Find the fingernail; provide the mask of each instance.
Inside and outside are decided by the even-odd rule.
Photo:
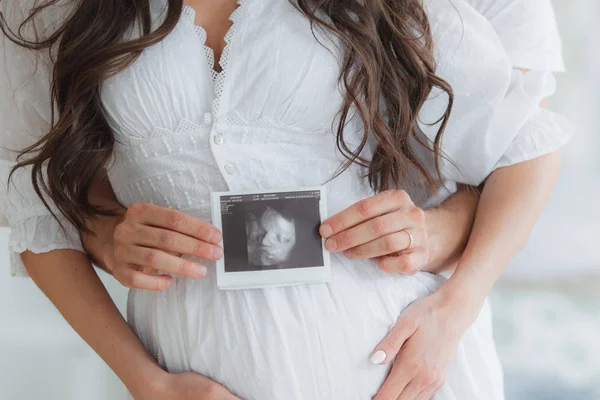
[[[168,278],[167,283],[167,287],[173,286],[171,285],[175,282],[174,281],[173,277],[169,277],[171,278]]]
[[[327,237],[331,236],[332,232],[332,229],[330,225],[326,224],[322,224],[320,229],[322,237]]]
[[[207,268],[205,266],[201,265],[196,265],[195,267],[194,265],[194,270],[198,278],[201,278],[205,276],[207,272]]]
[[[376,364],[381,364],[386,358],[386,353],[382,350],[378,350],[371,356],[370,361],[371,363]]]
[[[329,238],[331,239],[327,239],[325,245],[326,249],[330,251],[335,251],[337,244],[335,239]]]
[[[351,258],[352,256],[352,250],[348,249],[343,252],[343,253],[347,258]]]
[[[213,231],[211,234],[210,238],[210,242],[215,243],[220,243],[222,239],[222,235],[221,234],[219,231]]]
[[[218,259],[223,255],[223,250],[221,247],[217,246],[213,246],[211,252],[212,259],[213,258]]]

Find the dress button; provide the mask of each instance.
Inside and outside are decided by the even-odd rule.
[[[224,136],[222,134],[218,134],[214,136],[214,143],[218,145],[220,145],[224,143]]]
[[[204,116],[204,121],[207,125],[211,125],[213,121],[213,116],[212,114],[207,112]]]
[[[230,164],[226,164],[224,167],[225,171],[229,174],[230,174],[230,175],[234,173],[234,167]]]

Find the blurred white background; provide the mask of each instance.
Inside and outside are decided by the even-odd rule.
[[[600,343],[597,339],[600,331],[600,247],[597,242],[600,229],[600,208],[597,203],[600,193],[600,54],[597,50],[600,39],[600,26],[597,22],[600,12],[600,2],[593,0],[554,0],[554,4],[562,36],[567,72],[557,75],[558,90],[550,102],[550,108],[568,116],[579,128],[577,134],[563,151],[563,167],[557,189],[525,248],[510,266],[490,297],[494,315],[495,331],[499,354],[505,366],[507,400],[600,400]]]
[[[498,349],[506,370],[507,400],[600,400],[600,342],[596,339],[600,328],[600,247],[597,242],[600,229],[600,207],[595,206],[600,196],[600,54],[598,44],[600,40],[600,0],[556,1],[555,7],[562,35],[568,72],[557,76],[558,90],[549,107],[569,117],[579,128],[578,134],[564,150],[564,164],[557,190],[536,228],[527,246],[508,269],[491,296]],[[10,278],[6,248],[8,231],[0,229],[0,372],[0,400],[123,400],[127,398],[125,389],[112,373],[62,319],[60,315],[29,279]],[[103,277],[119,308],[124,309],[126,292],[109,278]]]

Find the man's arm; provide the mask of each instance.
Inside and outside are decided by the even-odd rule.
[[[472,233],[455,273],[446,284],[449,292],[462,299],[467,299],[474,304],[481,305],[506,265],[524,245],[550,196],[557,180],[561,162],[559,152],[553,153],[515,165],[499,169],[490,176],[483,190]]]
[[[433,273],[437,273],[454,270],[464,250],[470,235],[480,196],[480,188],[460,185],[458,191],[437,207],[425,210],[425,218],[429,240],[430,252],[429,262],[421,270]]]

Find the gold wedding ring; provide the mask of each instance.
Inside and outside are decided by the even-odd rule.
[[[405,250],[407,250],[411,249],[413,242],[413,237],[411,233],[406,230],[403,231],[408,235],[409,239],[409,243]]]

